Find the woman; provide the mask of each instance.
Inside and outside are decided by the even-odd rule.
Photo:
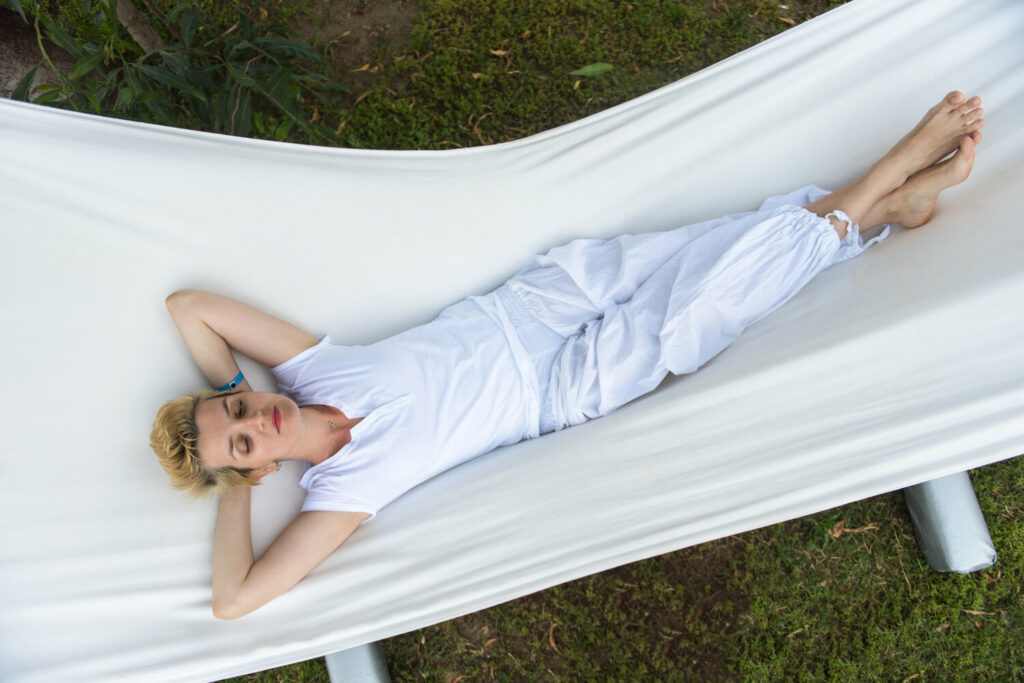
[[[198,366],[218,389],[173,399],[159,410],[151,442],[174,485],[199,495],[216,489],[221,495],[214,542],[213,613],[220,619],[245,615],[289,589],[331,553],[364,521],[415,484],[494,448],[601,416],[656,387],[668,373],[691,373],[731,343],[748,326],[785,302],[822,269],[860,253],[889,230],[863,245],[857,230],[897,221],[910,228],[929,221],[939,193],[969,176],[983,123],[981,101],[953,91],[927,113],[921,122],[860,179],[832,194],[810,187],[766,201],[759,210],[665,232],[598,240],[579,240],[535,258],[497,291],[450,306],[435,321],[366,347],[340,347],[241,303],[203,292],[178,291],[167,298],[167,307]],[[300,483],[309,491],[301,512],[256,562],[250,538],[250,488],[286,460],[306,460],[310,465]],[[282,394],[253,393],[234,362],[232,349],[272,368]]]

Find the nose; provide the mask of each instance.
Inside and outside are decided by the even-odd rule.
[[[263,410],[251,412],[249,416],[245,420],[245,424],[250,428],[259,433],[263,432],[267,425],[268,421]]]

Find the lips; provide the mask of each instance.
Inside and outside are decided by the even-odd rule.
[[[276,407],[273,410],[273,423],[278,433],[280,433],[281,424],[282,420],[281,414]]]

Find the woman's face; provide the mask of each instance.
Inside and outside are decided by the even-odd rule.
[[[199,430],[198,449],[205,467],[209,469],[231,466],[265,470],[254,474],[261,475],[273,470],[278,462],[288,458],[299,439],[301,424],[298,406],[287,397],[277,394],[257,392],[241,392],[203,400],[196,406],[195,419]]]

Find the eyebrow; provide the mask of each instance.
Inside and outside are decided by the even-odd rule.
[[[228,406],[228,400],[226,396],[222,402],[223,407],[225,412],[229,419],[231,418],[230,412]],[[235,455],[233,451],[232,440],[229,434],[229,448],[228,452],[232,459],[237,461],[237,457]]]

